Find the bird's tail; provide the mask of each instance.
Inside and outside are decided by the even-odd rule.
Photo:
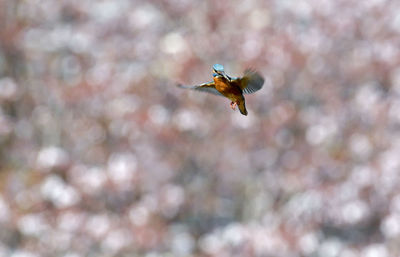
[[[240,111],[240,113],[247,116],[248,113],[246,108],[244,98],[243,100],[238,102],[238,107]]]

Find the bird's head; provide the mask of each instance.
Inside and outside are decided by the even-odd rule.
[[[219,64],[214,64],[213,67],[213,75],[214,77],[219,76],[227,77],[226,76],[226,74],[225,74],[223,65]]]

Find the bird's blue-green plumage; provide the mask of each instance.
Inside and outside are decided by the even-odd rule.
[[[223,65],[219,64],[214,64],[213,66],[213,70],[216,71],[223,72],[224,70],[224,69]]]
[[[213,77],[221,76],[225,76],[223,77],[227,76],[225,74],[223,65],[219,64],[214,64],[213,67]]]

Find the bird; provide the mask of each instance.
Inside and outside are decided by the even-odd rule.
[[[248,113],[245,103],[245,99],[243,94],[250,94],[255,92],[261,89],[264,83],[264,78],[256,71],[252,69],[246,69],[242,77],[231,77],[226,74],[223,65],[219,64],[213,64],[213,81],[193,86],[189,86],[178,84],[178,87],[186,89],[190,89],[205,92],[211,93],[215,95],[222,96],[227,98],[231,101],[230,106],[232,110],[235,110],[237,105],[239,110],[242,115],[247,115]]]

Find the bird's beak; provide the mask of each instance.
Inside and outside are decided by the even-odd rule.
[[[227,77],[224,71],[220,71],[214,70],[214,74],[215,73],[226,78],[227,78]]]

